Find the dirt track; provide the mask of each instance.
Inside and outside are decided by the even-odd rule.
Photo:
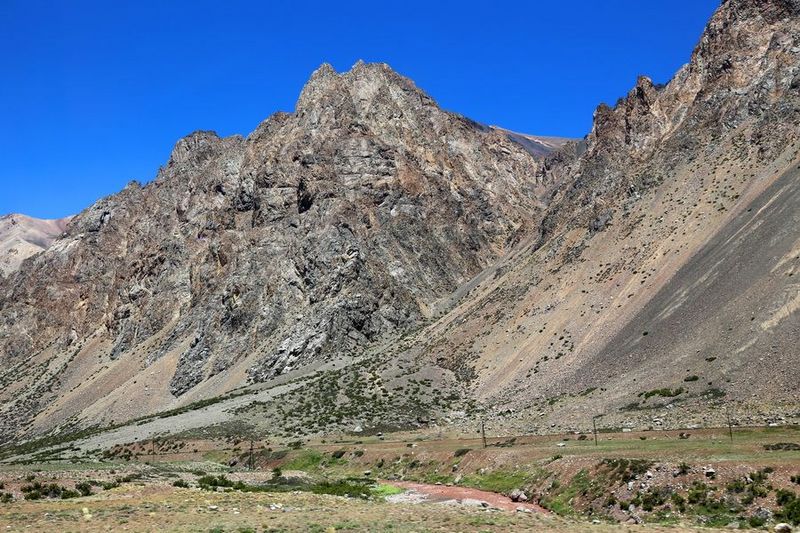
[[[472,488],[456,486],[427,484],[403,481],[381,481],[397,487],[402,488],[422,496],[422,498],[412,498],[411,500],[421,503],[442,503],[454,501],[458,503],[480,505],[480,502],[485,502],[488,506],[509,511],[521,510],[549,514],[547,510],[533,503],[514,502],[504,495]],[[398,501],[409,502],[409,498],[398,498]]]

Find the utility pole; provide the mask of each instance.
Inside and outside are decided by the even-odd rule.
[[[729,430],[729,434],[731,442],[733,442],[732,420],[731,418],[730,409],[729,405],[726,409],[727,421]]]
[[[485,432],[485,423],[484,419],[481,419],[481,434],[482,436],[483,448],[487,448],[487,444]]]
[[[598,437],[597,432],[596,421],[597,415],[596,415],[592,417],[593,431],[594,436],[595,446],[598,446]]]

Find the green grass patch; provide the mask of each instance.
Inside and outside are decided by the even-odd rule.
[[[463,477],[462,485],[492,492],[503,493],[522,487],[528,480],[530,476],[526,472],[520,471],[499,471],[488,472],[484,474],[470,474]]]
[[[398,494],[405,492],[405,490],[399,487],[393,485],[387,484],[379,484],[372,489],[372,494],[378,497],[386,497]]]
[[[282,465],[282,469],[287,470],[293,470],[308,471],[317,469],[322,461],[324,460],[324,456],[316,450],[306,449],[294,456],[286,463]]]

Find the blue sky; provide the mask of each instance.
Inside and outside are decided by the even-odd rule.
[[[77,212],[101,197],[121,189],[129,180],[150,181],[178,138],[196,129],[212,129],[223,135],[248,133],[275,110],[291,111],[305,80],[320,63],[329,62],[339,71],[348,69],[357,59],[385,62],[414,81],[444,107],[480,121],[527,133],[580,137],[590,130],[592,112],[600,101],[612,104],[629,90],[640,73],[664,83],[687,60],[718,0],[523,2],[417,2],[279,2],[144,0],[136,2],[0,0],[0,157],[0,213],[21,212],[40,217],[58,217]]]

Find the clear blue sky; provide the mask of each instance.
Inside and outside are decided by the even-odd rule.
[[[327,61],[341,72],[360,59],[385,62],[412,79],[444,107],[477,120],[527,133],[580,137],[589,131],[592,113],[599,102],[613,103],[632,87],[639,73],[665,83],[687,59],[719,0],[574,0],[570,2],[499,1],[307,2],[172,0],[110,1],[0,0],[0,213],[21,212],[40,217],[58,217],[77,212],[101,197],[121,189],[129,180],[150,181],[178,138],[196,129],[212,129],[223,135],[248,133],[275,110],[291,111],[302,86],[317,65]]]

